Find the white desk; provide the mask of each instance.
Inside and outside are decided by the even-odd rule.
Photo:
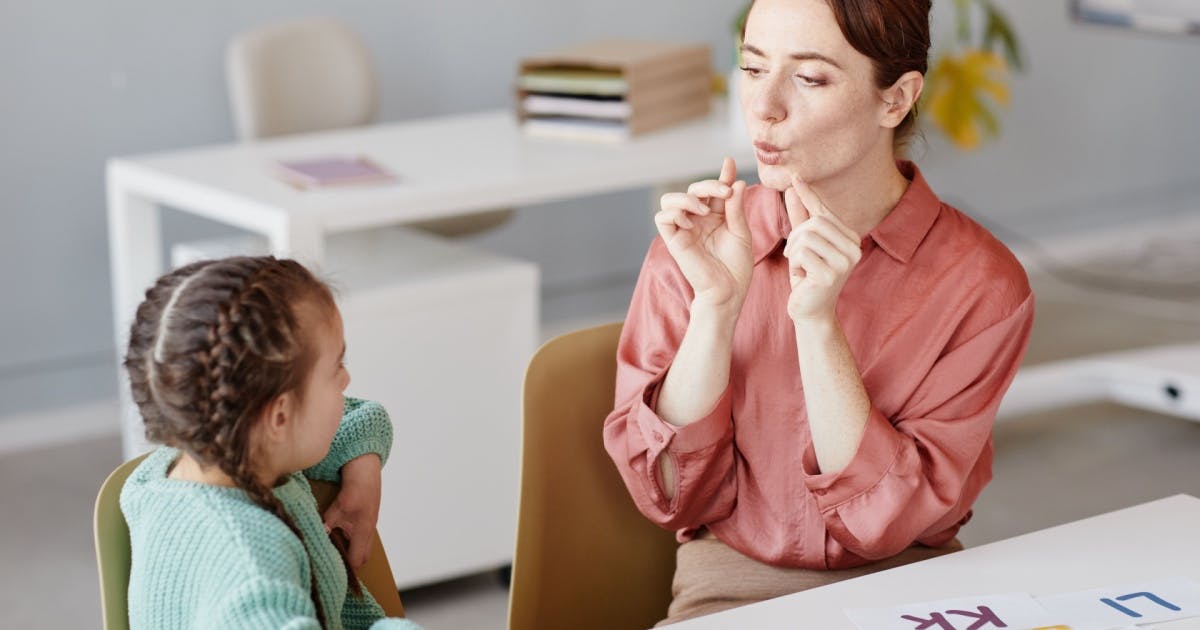
[[[584,144],[528,138],[521,133],[511,112],[496,111],[110,160],[107,168],[108,210],[116,348],[125,348],[131,318],[147,287],[164,271],[159,206],[164,205],[266,236],[272,251],[323,268],[331,236],[405,222],[550,201],[683,180],[718,171],[723,157],[732,154],[745,169],[754,165],[749,145],[730,131],[724,107],[717,107],[709,118],[615,145]],[[448,424],[445,418],[426,416],[397,436],[397,450],[423,448],[419,457],[403,457],[385,470],[385,485],[393,489],[381,505],[380,528],[399,584],[410,586],[503,565],[510,559],[515,521],[520,379],[524,365],[508,365],[493,377],[471,373],[494,367],[495,362],[479,362],[458,373],[512,391],[512,408],[490,408],[478,413],[480,395],[453,408],[454,413],[476,422]],[[366,154],[402,178],[396,185],[308,191],[299,191],[270,176],[272,161],[333,154]],[[148,448],[122,371],[120,390],[124,455],[129,458]],[[507,348],[520,341],[482,327],[471,327],[453,343],[489,345]],[[385,324],[402,325],[396,313],[383,313],[392,321],[381,324],[360,316],[347,324],[347,334],[365,326],[392,345],[394,338]],[[373,380],[360,369],[354,380],[374,388],[365,395],[382,399],[403,389],[380,382],[396,376],[392,371]],[[478,465],[452,476],[426,462],[457,460]],[[456,442],[446,436],[474,428],[478,443]],[[402,403],[391,407],[400,427],[410,420]],[[409,387],[442,372],[434,371],[398,381]],[[338,265],[343,243],[333,241],[328,263]],[[488,451],[488,458],[472,458],[472,449]],[[496,445],[512,441],[512,454]],[[529,330],[530,352],[537,330]],[[461,291],[461,283],[440,290]],[[420,295],[434,291],[426,282]],[[483,476],[497,486],[477,483]],[[430,351],[417,342],[414,352]]]
[[[1025,592],[1036,597],[1178,577],[1200,580],[1200,499],[1186,495],[1175,496],[974,548],[944,556],[668,626],[673,630],[753,629],[758,630],[852,630],[856,627],[843,611],[848,608],[870,608],[989,594]],[[1200,619],[1192,618],[1153,626],[1157,628],[1200,628]]]
[[[1181,344],[1170,346],[1151,347],[1061,360],[1024,367],[1017,374],[998,411],[997,420],[1004,420],[1046,410],[1098,402],[1111,402],[1200,422],[1200,344]]]
[[[1195,342],[1095,354],[1025,366],[1018,372],[999,409],[997,421],[1055,409],[1098,402],[1111,402],[1200,422],[1200,344]],[[1056,264],[1067,264],[1075,268],[1092,269],[1099,264],[1101,274],[1120,268],[1120,276],[1130,278],[1161,277],[1165,261],[1170,260],[1171,278],[1181,282],[1200,260],[1191,253],[1200,239],[1200,213],[1166,214],[1109,227],[1084,229],[1045,241],[1037,248],[1014,242],[1013,251],[1028,270],[1042,276],[1032,278],[1037,291],[1049,288],[1056,299],[1067,299],[1105,309],[1123,310],[1132,307],[1154,315],[1147,322],[1156,321],[1158,316],[1196,319],[1196,304],[1144,296],[1113,295],[1060,281],[1039,250],[1054,251]]]
[[[164,205],[266,236],[274,253],[321,265],[327,235],[496,208],[533,204],[693,178],[719,170],[723,155],[733,155],[745,170],[754,164],[749,145],[731,133],[725,107],[718,102],[709,118],[665,130],[618,145],[585,144],[529,138],[522,135],[511,111],[494,111],[179,151],[109,160],[107,171],[108,217],[116,348],[125,347],[131,318],[146,289],[164,270],[159,205]],[[269,176],[268,165],[274,160],[332,154],[365,154],[402,177],[397,185],[301,192]],[[125,457],[131,457],[147,448],[123,381],[120,387]]]

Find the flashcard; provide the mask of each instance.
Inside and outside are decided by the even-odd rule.
[[[995,628],[1024,629],[1050,626],[1062,622],[1063,618],[1053,619],[1033,597],[1024,593],[1004,594],[959,598],[878,608],[846,609],[846,613],[860,630],[987,630]]]
[[[1170,621],[1191,617],[1200,616],[1200,583],[1184,578],[1175,578],[1153,582],[1111,587],[1038,598],[1043,607],[1054,616],[1068,624],[1072,630],[1103,630]]]

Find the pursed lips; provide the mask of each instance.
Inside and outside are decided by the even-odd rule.
[[[778,165],[782,160],[782,153],[784,149],[763,141],[755,141],[754,146],[756,149],[756,157],[760,163],[767,165]]]

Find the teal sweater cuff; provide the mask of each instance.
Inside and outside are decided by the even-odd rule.
[[[346,397],[343,418],[326,457],[319,463],[305,471],[305,475],[311,479],[340,483],[341,479],[341,468],[348,462],[365,454],[374,453],[380,457],[382,463],[386,464],[391,448],[393,432],[391,421],[384,407],[376,402]]]

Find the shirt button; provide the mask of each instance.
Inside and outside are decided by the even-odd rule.
[[[661,433],[656,430],[652,432],[652,435],[655,441],[660,443],[663,441],[663,437]]]

